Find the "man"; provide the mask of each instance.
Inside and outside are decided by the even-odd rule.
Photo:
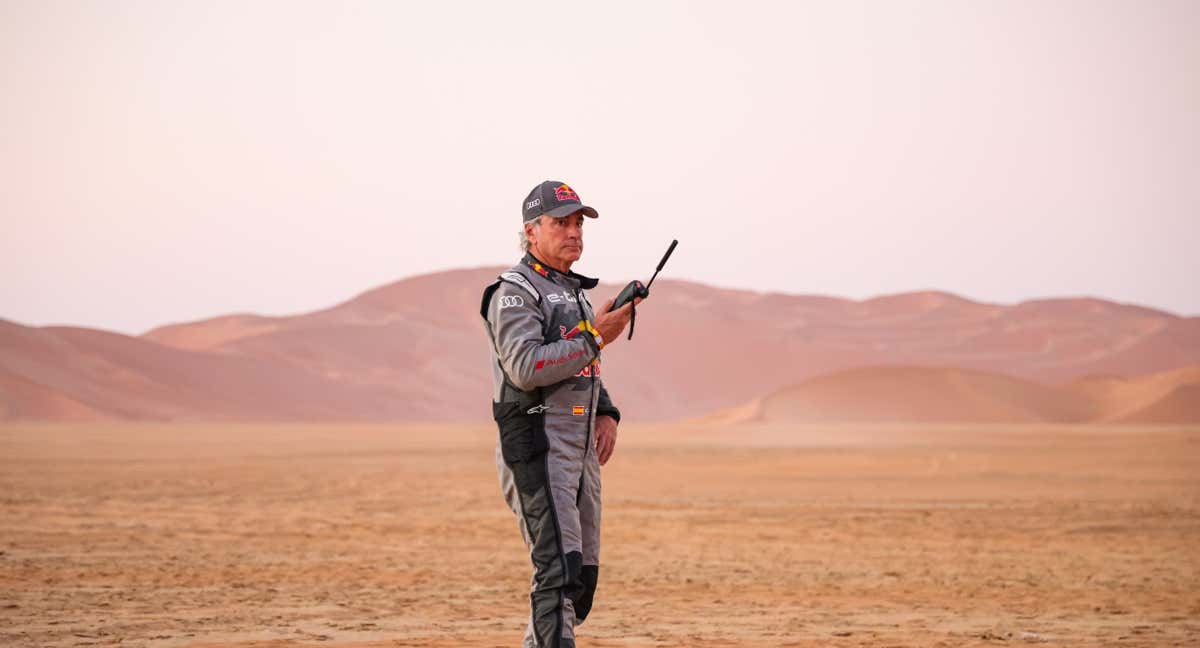
[[[565,183],[547,180],[531,190],[522,207],[524,258],[484,290],[481,309],[492,346],[493,415],[500,430],[495,456],[502,490],[509,507],[516,515],[534,567],[531,592],[531,616],[523,644],[524,648],[574,648],[574,627],[588,616],[598,578],[600,517],[600,465],[605,464],[613,451],[620,416],[600,378],[600,350],[618,339],[630,319],[631,305],[610,312],[611,299],[596,314],[583,291],[597,285],[597,280],[570,271],[583,252],[583,217],[598,218],[595,208],[583,205],[578,195]]]

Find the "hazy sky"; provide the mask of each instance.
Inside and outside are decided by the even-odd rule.
[[[61,2],[0,0],[0,317],[28,324],[77,324],[138,334],[156,325],[236,312],[289,314],[325,307],[397,278],[443,269],[514,262],[521,199],[541,179],[565,179],[602,215],[586,224],[586,251],[576,270],[614,282],[647,277],[671,237],[681,244],[664,275],[728,286],[859,298],[922,289],[946,290],[985,302],[1090,295],[1160,307],[1186,316],[1200,313],[1200,2],[1045,2],[529,3]]]

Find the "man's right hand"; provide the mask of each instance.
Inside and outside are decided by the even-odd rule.
[[[616,299],[608,299],[594,318],[593,326],[601,335],[606,345],[612,343],[620,337],[631,318],[633,306],[640,303],[643,299],[639,297],[617,309],[609,311]]]

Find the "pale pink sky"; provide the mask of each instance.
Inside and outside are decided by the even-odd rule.
[[[602,217],[587,224],[585,257],[575,269],[615,282],[646,277],[671,237],[682,242],[665,275],[736,287],[858,297],[936,288],[983,301],[1013,302],[1036,297],[1092,295],[1200,315],[1200,1],[1167,2],[567,3],[22,2],[0,1],[0,317],[28,324],[78,324],[138,334],[156,325],[235,312],[287,314],[324,307],[398,278],[436,270],[513,262],[521,198],[540,179],[566,179]]]

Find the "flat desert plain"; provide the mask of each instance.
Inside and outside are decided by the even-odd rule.
[[[596,608],[579,630],[580,647],[964,646],[1041,644],[1067,646],[1163,646],[1200,644],[1200,427],[1064,426],[641,426],[625,424],[613,460],[603,469],[604,543]],[[492,455],[494,427],[476,426],[33,423],[0,426],[0,646],[518,646],[523,628],[530,566],[514,520],[499,495]]]

